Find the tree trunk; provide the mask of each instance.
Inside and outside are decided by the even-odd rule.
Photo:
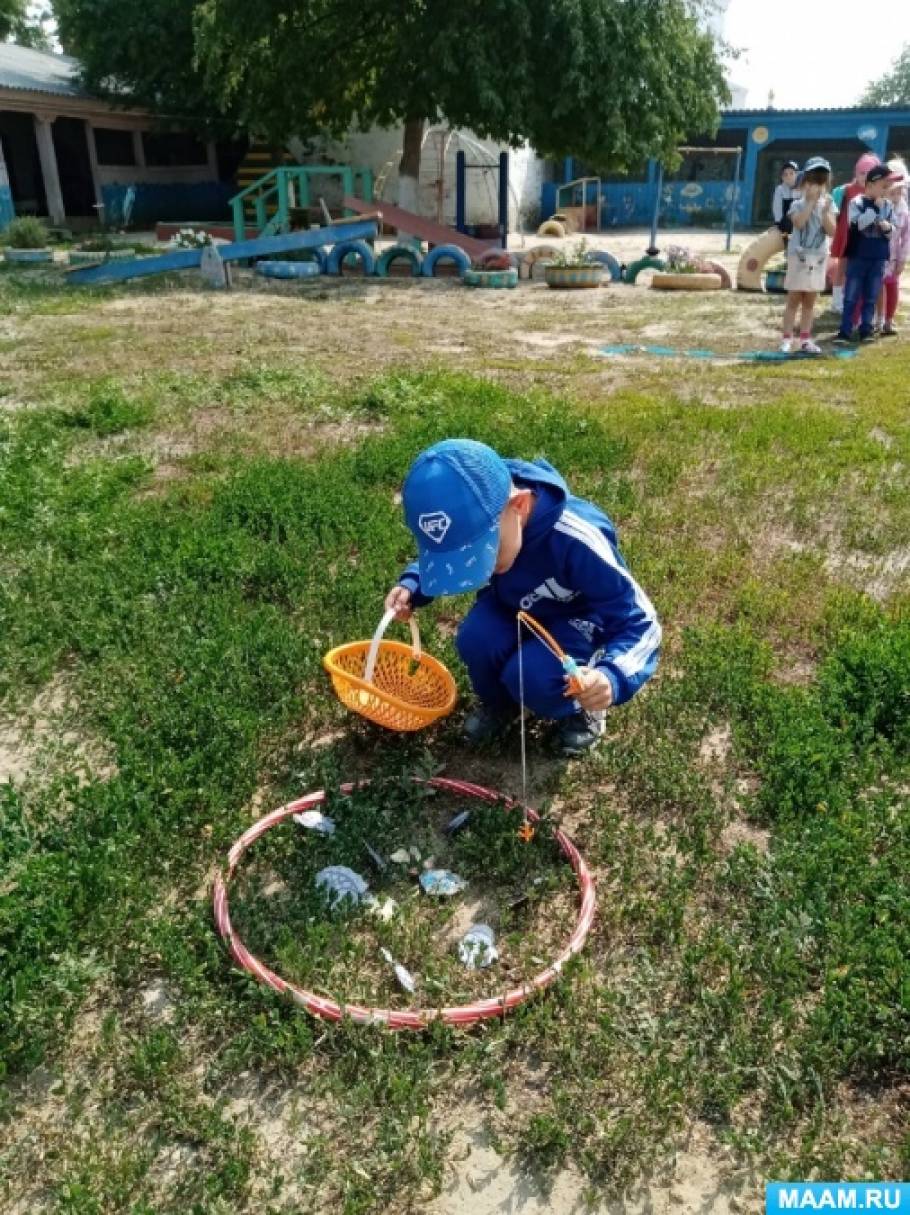
[[[403,209],[418,213],[418,192],[422,142],[425,122],[424,118],[410,118],[405,121],[402,156],[399,164],[398,205]],[[407,235],[399,232],[399,238]]]

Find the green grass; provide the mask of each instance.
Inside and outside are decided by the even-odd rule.
[[[910,544],[910,419],[893,383],[910,364],[902,349],[859,367],[711,368],[669,382],[651,368],[608,396],[583,401],[447,373],[394,373],[349,385],[304,366],[205,373],[148,370],[126,381],[77,375],[54,383],[31,410],[0,416],[0,705],[15,715],[53,678],[65,678],[80,705],[73,727],[103,739],[117,762],[112,776],[80,782],[67,767],[0,791],[0,1118],[27,1126],[40,1066],[59,1078],[57,1129],[46,1152],[0,1148],[0,1195],[38,1191],[55,1209],[73,1212],[337,1209],[346,1215],[424,1205],[439,1184],[458,1122],[486,1120],[502,1148],[543,1174],[572,1159],[600,1192],[628,1187],[697,1120],[772,1175],[907,1175],[910,1150],[899,1112],[870,1128],[852,1106],[873,1093],[888,1112],[910,1057],[908,767],[910,745],[910,621],[905,573],[883,606],[860,593],[850,553],[874,563]],[[258,812],[309,789],[368,774],[385,782],[334,810],[343,824],[337,850],[282,826],[253,851],[238,883],[237,918],[259,950],[298,978],[404,1003],[373,954],[378,938],[452,993],[465,978],[432,935],[448,914],[412,901],[403,876],[387,882],[408,913],[386,936],[326,911],[311,892],[314,869],[339,857],[367,873],[360,836],[389,851],[411,833],[438,852],[432,809],[405,779],[438,768],[483,782],[484,763],[461,750],[454,721],[424,738],[389,737],[346,717],[329,692],[320,657],[332,644],[372,633],[384,592],[412,550],[395,498],[406,465],[427,442],[460,433],[552,462],[616,517],[625,553],[668,625],[661,676],[636,702],[612,716],[609,740],[596,756],[546,779],[598,876],[599,914],[588,946],[549,995],[476,1032],[397,1036],[317,1023],[235,970],[217,939],[210,914],[211,869]],[[551,872],[557,898],[567,871],[539,841],[524,850],[490,810],[453,844],[448,861],[505,889]],[[181,478],[150,494],[155,464],[146,440],[216,399],[234,438],[197,451]],[[318,456],[268,455],[236,438],[293,416],[370,428],[348,445],[321,446]],[[316,1112],[282,1151],[269,1153],[264,1124],[274,1094],[297,1091]],[[424,612],[425,643],[463,678],[447,628],[463,604],[445,603]],[[8,309],[62,310],[51,288],[17,286],[2,296]],[[161,979],[170,997],[166,1018],[145,1012],[141,993]],[[707,732],[728,727],[730,750],[712,762],[700,753]],[[517,957],[535,942],[520,917],[511,928]],[[273,875],[286,884],[277,902],[257,893]]]

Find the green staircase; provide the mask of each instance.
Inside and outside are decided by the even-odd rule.
[[[240,193],[244,193],[277,168],[294,163],[288,152],[281,152],[271,145],[259,142],[252,142],[235,174],[236,187]],[[253,194],[248,196],[245,208],[246,219],[251,226],[255,223],[256,217]]]
[[[313,178],[335,176],[341,179],[344,195],[358,196],[369,202],[373,196],[373,175],[369,169],[335,165],[305,165],[287,164],[270,168],[239,191],[231,200],[235,240],[240,241],[247,239],[248,230],[252,229],[252,234],[262,237],[289,231],[292,210],[309,208],[313,200]]]

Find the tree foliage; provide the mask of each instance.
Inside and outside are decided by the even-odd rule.
[[[216,132],[231,132],[236,126],[231,109],[209,89],[195,64],[194,15],[196,6],[189,0],[55,0],[54,8],[58,23],[58,36],[66,51],[81,60],[83,85],[91,92],[116,104],[143,106]]]
[[[149,106],[170,114],[241,129],[273,141],[341,134],[353,127],[443,121],[513,145],[528,141],[543,155],[574,155],[599,169],[625,170],[652,154],[672,163],[675,146],[689,133],[714,129],[726,88],[714,41],[699,20],[698,0],[400,0],[255,0],[56,0],[63,44],[84,64],[84,82],[93,92]]]
[[[32,13],[28,0],[0,0],[0,41],[11,41],[20,45],[37,49],[50,49],[44,25],[50,15],[42,11]]]
[[[303,135],[345,132],[353,123],[390,125],[419,118],[467,127],[483,136],[515,144],[529,140],[543,155],[573,154],[601,168],[626,169],[652,154],[672,161],[675,147],[689,132],[713,129],[727,88],[712,36],[699,25],[697,7],[688,0],[458,0],[366,0],[354,9],[335,0],[236,0],[203,0],[196,12],[197,53],[212,92],[237,110],[246,124],[279,138],[290,131]]]
[[[868,85],[861,98],[861,104],[875,106],[910,106],[910,44],[907,44],[886,74]]]

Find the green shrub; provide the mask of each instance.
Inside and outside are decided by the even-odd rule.
[[[151,403],[129,399],[120,387],[112,383],[104,382],[93,389],[86,404],[66,416],[66,423],[71,426],[90,429],[100,436],[108,436],[148,424],[154,415],[154,409]]]
[[[875,628],[850,633],[826,661],[820,675],[820,685],[826,713],[837,728],[849,735],[855,746],[864,747],[880,739],[892,747],[896,754],[910,754],[910,621],[894,623],[882,619]]]
[[[24,216],[12,220],[7,229],[6,236],[9,247],[16,249],[33,249],[46,247],[48,240],[48,234],[43,224],[36,217]]]

